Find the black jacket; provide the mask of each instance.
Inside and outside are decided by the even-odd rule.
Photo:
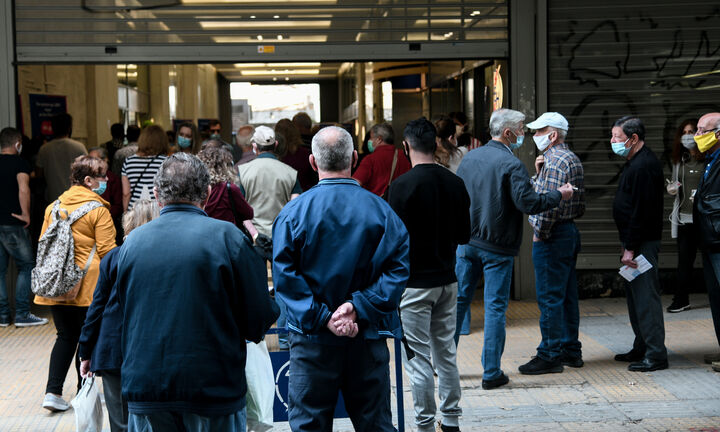
[[[558,206],[562,197],[559,190],[541,194],[535,192],[526,168],[520,160],[501,142],[491,140],[485,145],[469,152],[463,159],[456,173],[464,182],[470,197],[471,238],[469,244],[502,255],[517,255],[521,242],[524,223],[523,213],[530,214],[537,214]]]
[[[715,253],[720,252],[720,155],[715,160],[706,178],[701,179],[696,191],[693,203],[693,219],[694,225],[699,229],[700,245],[701,249],[705,251]]]
[[[635,252],[642,242],[660,240],[663,226],[663,205],[664,181],[661,163],[649,147],[645,145],[633,158],[626,162],[619,181],[613,205],[613,217],[619,233],[620,240],[624,248]]]

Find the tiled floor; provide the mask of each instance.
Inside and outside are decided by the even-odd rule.
[[[720,431],[720,375],[702,363],[702,354],[719,350],[705,295],[694,295],[691,300],[695,307],[691,311],[665,315],[666,342],[670,355],[670,369],[646,374],[627,372],[626,365],[612,361],[613,354],[630,349],[632,338],[624,298],[581,301],[581,338],[586,365],[579,369],[566,368],[562,374],[523,376],[516,369],[531,357],[540,338],[537,322],[539,312],[534,302],[512,302],[508,311],[507,340],[502,367],[511,379],[509,386],[490,391],[481,390],[482,303],[473,304],[473,333],[461,339],[458,358],[463,390],[461,427],[463,431],[532,431],[547,430],[570,431]],[[47,373],[48,359],[54,338],[54,326],[19,329],[14,327],[0,328],[0,431],[71,431],[75,428],[73,413],[51,414],[40,408]],[[405,377],[403,390],[406,430],[413,430],[412,397]],[[64,398],[71,400],[77,379],[71,372],[66,382]],[[353,430],[348,420],[340,419],[335,422],[335,431]],[[288,423],[277,423],[274,431],[289,431]],[[275,343],[272,336],[267,340],[271,348]]]

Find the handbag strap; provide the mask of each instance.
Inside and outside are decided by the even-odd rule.
[[[132,187],[130,196],[132,200],[132,196],[133,197],[137,187],[142,179],[143,179],[144,174],[146,173],[150,166],[159,155],[155,155],[147,164],[144,169],[141,173],[139,177],[137,182]]]
[[[396,167],[397,163],[399,149],[397,149],[394,153],[390,175],[386,189],[389,188],[390,184],[391,184]]]
[[[90,254],[89,253],[89,257],[83,270],[84,270],[85,274],[88,271],[93,259],[96,252],[96,244],[94,244]]]

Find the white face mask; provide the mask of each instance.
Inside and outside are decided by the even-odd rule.
[[[696,145],[693,134],[684,134],[681,138],[681,142],[684,147],[689,150],[695,147]]]
[[[22,152],[22,144],[20,143],[16,143],[15,146],[16,151],[17,149],[17,154],[21,154]]]
[[[535,141],[536,146],[540,152],[544,152],[551,143],[549,136],[550,136],[550,133],[540,136],[533,136],[533,140]]]

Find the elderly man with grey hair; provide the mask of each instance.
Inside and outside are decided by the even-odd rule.
[[[331,431],[334,410],[340,390],[355,430],[363,432],[393,431],[390,406],[389,355],[385,337],[402,337],[397,308],[409,275],[409,236],[404,224],[385,201],[362,188],[351,176],[351,167],[358,160],[350,135],[343,129],[332,126],[321,130],[313,137],[310,163],[319,175],[319,184],[287,204],[278,216],[273,226],[273,277],[277,293],[287,306],[287,317],[290,334],[289,423],[293,431]]]
[[[155,178],[154,192],[161,209],[159,217],[131,232],[118,253],[116,288],[124,319],[122,327],[122,396],[128,403],[130,431],[155,431],[178,430],[178,425],[184,425],[183,430],[246,431],[245,401],[246,383],[244,367],[246,358],[246,340],[259,342],[280,313],[268,295],[264,262],[254,253],[248,239],[231,223],[210,218],[202,209],[210,190],[210,178],[207,168],[196,156],[186,153],[177,153],[163,162]]]
[[[411,169],[410,162],[402,154],[400,149],[395,146],[393,127],[387,123],[374,124],[370,131],[370,139],[367,144],[370,154],[364,157],[353,177],[363,187],[379,196],[384,196],[391,182],[398,177]]]
[[[507,384],[509,380],[500,367],[505,341],[505,314],[508,303],[514,259],[518,252],[522,240],[523,214],[537,214],[558,206],[560,202],[571,198],[573,191],[571,184],[565,184],[556,190],[539,194],[534,191],[528,172],[523,164],[512,152],[523,144],[525,115],[515,110],[499,109],[492,114],[489,125],[492,138],[486,145],[471,151],[464,157],[456,174],[463,179],[470,198],[471,238],[468,244],[458,246],[456,257],[456,271],[458,286],[457,324],[455,338],[457,344],[462,321],[471,301],[480,276],[484,274],[484,304],[485,308],[484,339],[482,361],[484,370],[482,384],[483,389],[493,389]]]

